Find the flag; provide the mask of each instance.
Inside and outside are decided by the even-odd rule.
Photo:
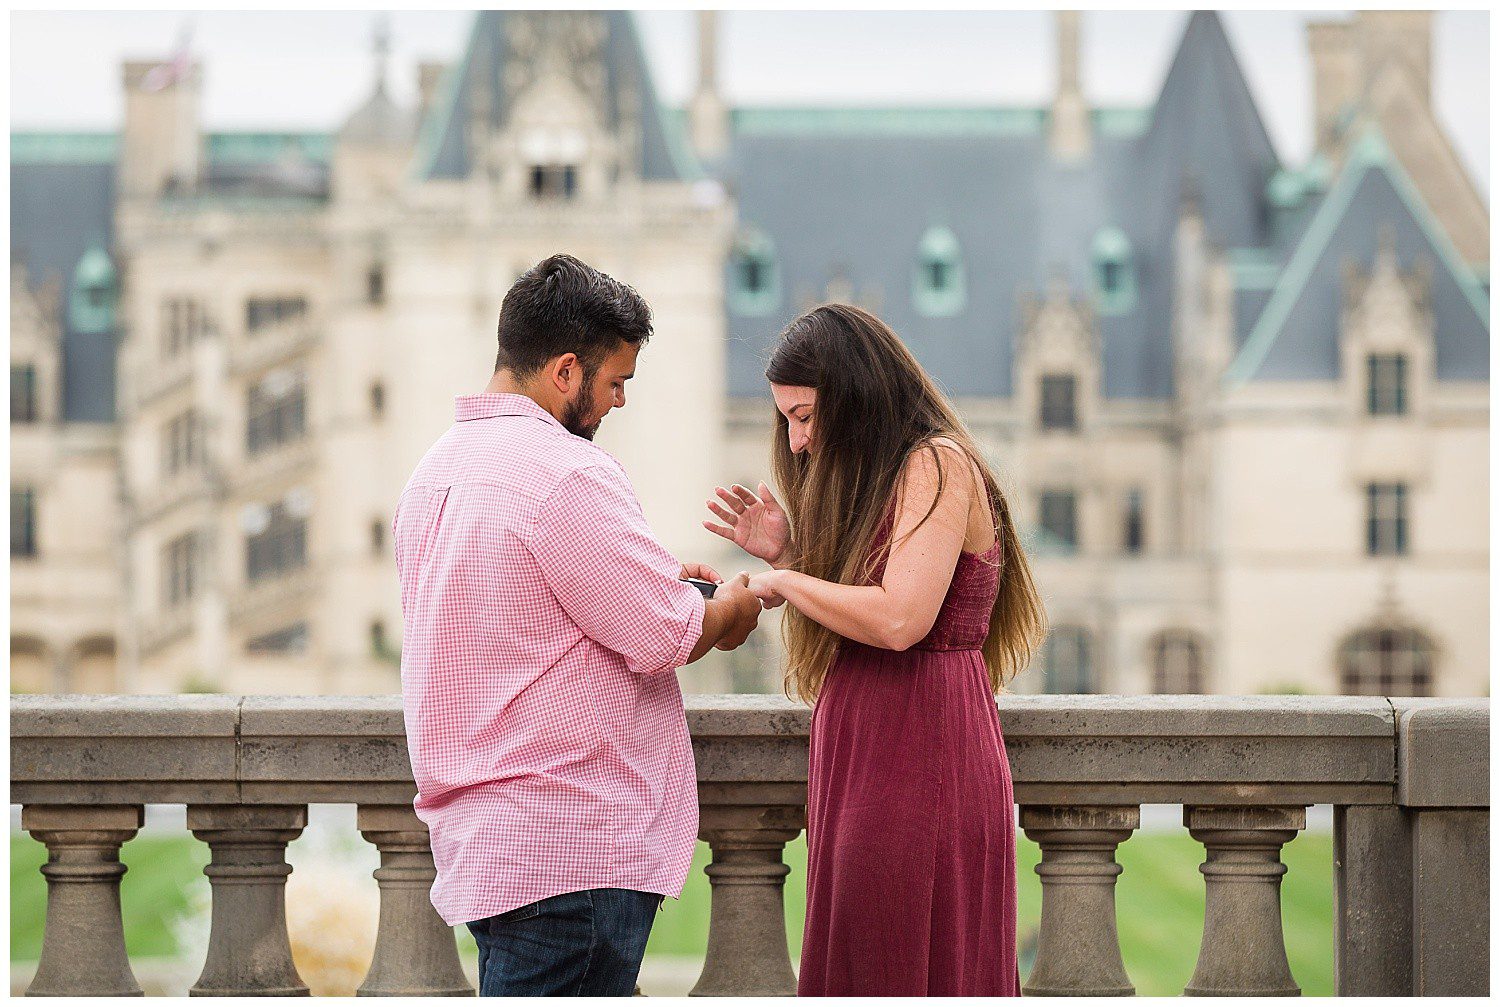
[[[175,51],[168,61],[152,68],[143,79],[143,89],[149,92],[156,92],[178,83],[185,75],[191,63],[190,44],[191,32],[189,27],[185,27]]]

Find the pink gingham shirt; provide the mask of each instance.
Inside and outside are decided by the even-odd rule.
[[[653,536],[620,463],[592,442],[573,435],[529,397],[485,392],[456,398],[456,422],[423,457],[403,492],[392,524],[404,619],[402,678],[406,730],[417,789],[414,811],[429,828],[437,874],[430,899],[449,925],[485,918],[554,895],[604,886],[679,896],[689,867],[698,825],[695,769],[676,670],[702,635],[703,597],[679,577],[680,565]]]

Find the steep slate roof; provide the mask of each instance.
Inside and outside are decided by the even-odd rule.
[[[1436,375],[1439,379],[1487,380],[1489,360],[1489,298],[1423,203],[1415,187],[1376,129],[1371,128],[1352,149],[1339,177],[1323,199],[1272,288],[1261,298],[1264,310],[1249,316],[1255,321],[1225,379],[1231,387],[1252,380],[1328,380],[1339,376],[1338,334],[1344,284],[1343,267],[1349,262],[1367,273],[1372,267],[1383,233],[1391,237],[1399,267],[1407,271],[1420,263],[1430,268]]]
[[[39,285],[54,275],[62,282],[64,313],[62,329],[62,413],[65,420],[85,422],[109,422],[115,416],[115,334],[80,332],[67,316],[68,293],[76,266],[92,245],[108,248],[112,239],[115,167],[112,159],[104,162],[87,159],[48,164],[17,161],[13,150],[11,174],[12,259],[24,262],[30,283]],[[74,146],[75,156],[86,156],[91,150],[83,143]]]
[[[1044,109],[846,110],[736,113],[726,171],[742,224],[770,238],[780,271],[780,303],[768,315],[740,315],[729,302],[729,388],[732,396],[764,396],[763,363],[779,329],[796,314],[805,298],[819,299],[832,275],[847,276],[858,298],[874,294],[878,310],[950,394],[1009,396],[1020,292],[1044,290],[1050,277],[1062,274],[1076,296],[1092,294],[1091,244],[1101,228],[1117,227],[1130,238],[1139,295],[1133,310],[1100,316],[1104,394],[1111,398],[1163,398],[1172,394],[1172,247],[1181,201],[1189,193],[1202,208],[1210,240],[1225,248],[1266,243],[1264,188],[1279,164],[1217,14],[1193,14],[1150,117],[1095,111],[1092,155],[1079,165],[1057,163],[1048,150]],[[930,318],[917,313],[910,295],[919,237],[933,225],[947,226],[958,236],[968,279],[967,307],[954,317]]]
[[[478,88],[485,89],[490,125],[498,128],[506,117],[504,77],[507,23],[516,11],[477,11],[461,60],[444,72],[438,99],[421,127],[416,172],[422,179],[451,179],[467,177],[470,168],[465,133]],[[630,83],[638,87],[641,113],[642,177],[649,180],[674,180],[697,177],[698,167],[659,102],[630,11],[602,11],[607,30],[604,42],[605,92],[609,127],[618,126],[622,94]]]
[[[56,274],[67,291],[77,265],[91,246],[112,247],[119,140],[116,133],[12,133],[11,138],[11,256],[25,264],[30,282],[39,284]],[[278,133],[219,133],[206,137],[208,198],[236,197],[320,199],[326,197],[329,142],[326,134]],[[115,419],[116,333],[81,332],[65,315],[63,327],[62,410],[66,421],[107,422]]]

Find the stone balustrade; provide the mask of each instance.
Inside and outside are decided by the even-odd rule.
[[[1305,827],[1308,805],[1334,805],[1335,971],[1340,995],[1488,994],[1488,701],[1320,697],[1004,696],[999,700],[1022,830],[1041,847],[1042,919],[1036,959],[1023,991],[1035,995],[1129,995],[1135,991],[1121,960],[1115,922],[1116,849],[1139,825],[1140,804],[1181,804],[1184,826],[1203,846],[1205,920],[1197,966],[1185,993],[1224,995],[1297,994],[1281,932],[1281,847]],[[138,831],[146,804],[187,804],[187,827],[209,846],[213,902],[210,942],[195,995],[306,994],[289,949],[285,918],[286,845],[305,827],[308,803],[356,804],[358,829],[380,851],[378,939],[363,995],[471,995],[452,934],[426,900],[434,869],[424,827],[411,811],[413,792],[398,697],[38,696],[12,698],[12,801],[23,806],[22,825],[49,850],[47,928],[31,995],[140,995],[125,952],[120,910],[121,846]],[[791,994],[795,987],[783,920],[784,846],[804,828],[809,712],[776,697],[690,697],[688,715],[698,766],[702,838],[711,846],[711,924],[698,995]]]

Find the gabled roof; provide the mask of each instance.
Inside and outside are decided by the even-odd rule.
[[[508,114],[504,67],[507,56],[507,35],[509,20],[520,15],[511,11],[477,11],[461,60],[447,69],[440,84],[439,95],[421,126],[414,173],[421,179],[464,178],[470,170],[467,136],[470,118],[476,108],[485,108],[491,128],[501,128]],[[624,112],[622,97],[630,87],[639,89],[642,177],[651,180],[676,180],[700,177],[701,172],[681,136],[660,105],[630,11],[606,11],[598,14],[604,19],[605,111],[610,128],[617,127]]]
[[[1414,185],[1373,126],[1351,149],[1345,165],[1296,246],[1223,381],[1231,389],[1252,380],[1327,380],[1339,377],[1338,336],[1346,262],[1368,272],[1372,265],[1383,233],[1390,236],[1400,268],[1407,271],[1420,262],[1431,266],[1436,372],[1438,379],[1488,379],[1489,298],[1421,199]]]
[[[1154,110],[1094,110],[1091,157],[1061,164],[1048,151],[1044,108],[746,109],[734,111],[727,171],[742,226],[760,231],[776,250],[780,300],[768,314],[739,311],[731,287],[727,301],[730,394],[764,395],[763,362],[780,329],[838,275],[874,306],[947,390],[958,395],[1008,396],[1019,321],[1018,294],[1043,291],[1060,274],[1075,297],[1094,294],[1094,242],[1107,229],[1128,240],[1138,293],[1135,304],[1099,317],[1104,396],[1119,399],[1169,397],[1173,386],[1172,312],[1175,232],[1185,192],[1192,189],[1212,240],[1224,248],[1265,243],[1265,184],[1280,166],[1217,15],[1199,12],[1189,21]],[[920,235],[939,223],[954,231],[966,266],[967,304],[951,318],[920,314],[909,293]]]
[[[1263,199],[1266,185],[1281,165],[1217,13],[1198,11],[1192,14],[1157,100],[1142,155],[1143,208],[1157,226],[1174,227],[1183,197],[1197,199],[1210,240],[1222,247],[1245,247],[1265,244],[1266,228]]]

